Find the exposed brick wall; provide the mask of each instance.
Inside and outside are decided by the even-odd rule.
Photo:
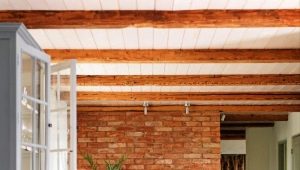
[[[110,113],[98,112],[91,112],[89,113],[78,113],[78,153],[90,153],[97,161],[100,170],[104,169],[104,160],[115,160],[123,154],[127,155],[127,159],[125,164],[124,169],[128,170],[135,169],[158,170],[178,169],[191,170],[220,170],[220,120],[219,113],[210,112],[202,113],[191,113],[187,115],[180,113],[149,113],[145,116],[143,113],[129,112]],[[82,170],[87,168],[86,163],[80,154],[78,156],[78,169]]]

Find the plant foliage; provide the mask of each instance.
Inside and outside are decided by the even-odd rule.
[[[88,154],[85,154],[83,157],[88,163],[91,169],[92,170],[98,170],[98,166],[97,165],[94,161],[92,155]]]
[[[106,170],[121,170],[122,168],[123,163],[125,162],[126,158],[123,154],[122,157],[114,163],[110,163],[109,161],[105,161],[106,165]]]

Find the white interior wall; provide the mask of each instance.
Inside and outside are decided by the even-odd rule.
[[[246,148],[247,152],[246,161],[246,169],[249,170],[274,170],[274,163],[273,159],[274,155],[274,148],[273,144],[274,138],[274,130],[271,126],[270,128],[247,128],[246,133]]]
[[[276,122],[274,128],[275,139],[274,143],[275,147],[274,149],[275,151],[275,155],[276,155],[274,159],[275,168],[277,169],[278,161],[278,154],[277,149],[278,142],[285,140],[287,140],[287,170],[292,170],[292,156],[291,152],[292,146],[292,140],[293,136],[300,134],[300,114],[299,112],[295,112],[293,113],[289,113],[289,118],[287,122]]]
[[[221,154],[246,154],[246,140],[222,140],[221,143]]]
[[[295,112],[293,113],[289,113],[289,117],[288,121],[280,122],[275,122],[274,127],[268,128],[247,128],[246,133],[246,148],[247,152],[246,161],[247,170],[274,170],[278,169],[278,143],[282,141],[287,140],[287,170],[292,170],[292,156],[291,152],[292,144],[292,140],[293,136],[300,134],[300,112]]]

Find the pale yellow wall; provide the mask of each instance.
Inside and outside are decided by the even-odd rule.
[[[275,140],[274,144],[275,146],[274,151],[275,149],[275,155],[274,162],[276,166],[276,170],[277,168],[278,161],[277,158],[277,146],[278,142],[285,140],[287,140],[287,170],[292,170],[292,156],[291,152],[292,144],[292,137],[297,135],[300,134],[300,114],[299,112],[297,113],[289,113],[289,120],[286,122],[276,122],[274,127],[275,135]]]
[[[246,169],[249,170],[274,170],[272,159],[270,159],[274,154],[274,147],[272,143],[274,139],[274,130],[271,126],[270,128],[247,128],[246,133],[246,149],[247,153],[246,160]]]
[[[247,128],[246,133],[246,148],[247,154],[246,158],[247,164],[247,170],[277,170],[278,166],[278,155],[277,151],[278,143],[284,140],[287,140],[287,170],[292,170],[292,156],[291,152],[292,142],[292,137],[300,134],[300,113],[289,113],[289,117],[288,121],[279,122],[275,122],[275,126],[268,128]]]

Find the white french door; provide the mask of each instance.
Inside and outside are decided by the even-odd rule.
[[[77,146],[76,137],[76,82],[76,60],[70,60],[63,63],[61,63],[51,66],[51,83],[50,94],[51,98],[50,115],[49,121],[51,122],[51,128],[49,128],[49,170],[73,170],[77,169],[76,160],[76,144]]]
[[[20,149],[18,155],[21,155],[16,159],[20,159],[20,164],[17,165],[17,169],[26,170],[47,170],[47,154],[48,150],[47,131],[48,130],[47,126],[49,111],[49,91],[48,89],[50,82],[49,76],[50,72],[50,61],[48,56],[42,52],[25,44],[20,44],[21,52],[18,59],[20,66],[18,72],[18,79],[21,85],[20,92],[21,96],[18,96],[20,104],[19,117],[19,122],[20,137],[19,135],[20,140],[16,140]]]

